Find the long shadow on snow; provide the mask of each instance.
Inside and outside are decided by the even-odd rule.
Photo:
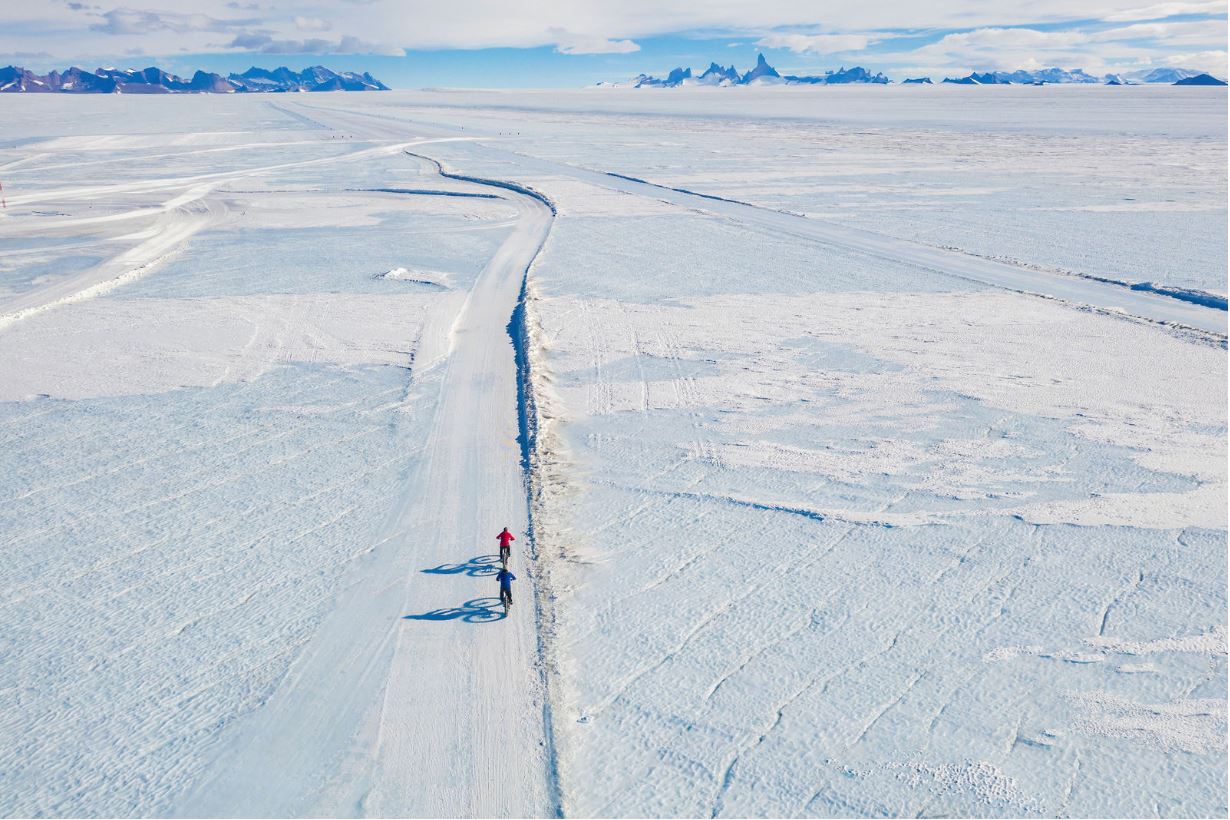
[[[458,607],[440,609],[417,615],[406,615],[403,619],[412,620],[443,621],[460,619],[468,623],[487,623],[502,620],[507,617],[498,598],[491,597],[471,600]]]
[[[499,557],[495,555],[483,555],[469,559],[468,563],[460,564],[445,564],[435,567],[422,570],[423,573],[430,574],[453,575],[463,573],[471,577],[493,577],[498,573],[499,565]]]

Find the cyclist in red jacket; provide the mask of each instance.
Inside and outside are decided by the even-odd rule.
[[[497,537],[499,541],[499,553],[502,564],[507,565],[510,554],[510,543],[516,539],[509,531],[506,526]]]

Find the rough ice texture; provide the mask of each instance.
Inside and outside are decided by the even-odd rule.
[[[502,201],[389,193],[425,184],[396,146],[416,118],[506,136],[420,147],[462,173],[520,181],[550,195],[559,213],[530,281],[527,322],[543,471],[536,532],[554,618],[545,622],[563,806],[572,815],[676,816],[887,815],[1072,816],[1225,815],[1226,356],[1222,340],[995,289],[925,269],[545,172],[535,158],[556,159],[842,221],[926,243],[1089,275],[1225,290],[1225,97],[1156,89],[1018,89],[978,97],[939,87],[925,97],[910,89],[759,89],[748,95],[654,95],[401,93],[270,106],[249,99],[28,101],[6,120],[0,297],[5,306],[58,297],[0,327],[0,715],[0,814],[158,815],[173,812],[284,689],[288,671],[334,611],[347,568],[366,562],[427,434],[435,395],[410,380],[453,350],[452,319],[517,215]],[[322,751],[359,766],[372,750],[361,746]],[[348,116],[342,137],[319,121]]]

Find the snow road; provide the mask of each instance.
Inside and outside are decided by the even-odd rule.
[[[526,486],[520,463],[518,377],[510,328],[526,271],[551,230],[552,209],[535,197],[492,186],[516,205],[521,218],[476,281],[448,334],[448,350],[424,352],[416,389],[437,392],[433,422],[417,467],[392,500],[377,552],[304,652],[275,699],[229,740],[217,767],[180,811],[186,816],[323,814],[397,816],[540,816],[556,814],[545,693],[539,666],[535,587],[528,554],[514,548],[515,607],[506,619],[496,596],[495,533],[502,524],[523,535],[527,531]],[[464,182],[462,188],[489,191],[478,183]]]

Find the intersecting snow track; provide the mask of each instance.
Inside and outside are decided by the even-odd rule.
[[[104,216],[66,219],[44,226],[44,230],[61,231],[91,223],[124,221],[157,214],[157,222],[147,229],[125,238],[138,241],[126,250],[83,272],[16,295],[0,297],[0,329],[49,309],[94,298],[149,274],[181,250],[195,235],[208,228],[222,224],[232,216],[224,201],[210,196],[219,184],[261,176],[271,172],[304,169],[342,162],[359,161],[397,153],[424,140],[361,149],[337,156],[276,164],[240,170],[59,189],[13,197],[8,201],[14,205],[46,204],[49,196],[56,201],[89,200],[93,198],[138,193],[150,194],[171,193],[172,197],[155,207],[141,207]]]
[[[636,177],[549,160],[522,153],[484,146],[486,153],[512,160],[526,171],[555,175],[634,195],[645,196],[685,208],[697,208],[746,224],[762,227],[782,235],[859,252],[867,256],[897,262],[905,262],[936,273],[1035,296],[1042,296],[1104,312],[1128,315],[1149,321],[1187,327],[1222,338],[1227,334],[1227,313],[1219,307],[1185,301],[1161,293],[1126,288],[1106,281],[1022,268],[1009,263],[911,241],[854,227],[658,183]],[[349,122],[401,123],[403,128],[410,127],[410,122],[378,114],[356,112]],[[460,133],[444,126],[413,123],[441,140]],[[329,110],[311,106],[313,113]]]
[[[559,814],[544,676],[541,671],[534,573],[524,537],[515,546],[512,563],[516,604],[506,619],[498,605],[494,572],[495,534],[505,524],[520,535],[529,529],[523,449],[525,428],[515,321],[528,268],[546,239],[554,215],[547,201],[512,185],[454,177],[452,184],[483,192],[495,191],[519,210],[517,224],[477,279],[449,332],[447,350],[415,361],[415,400],[434,402],[430,432],[416,465],[393,500],[375,550],[349,583],[335,610],[304,650],[273,698],[218,750],[217,764],[179,811],[187,815],[545,816]],[[363,123],[364,136],[405,140],[404,129],[396,136]]]

